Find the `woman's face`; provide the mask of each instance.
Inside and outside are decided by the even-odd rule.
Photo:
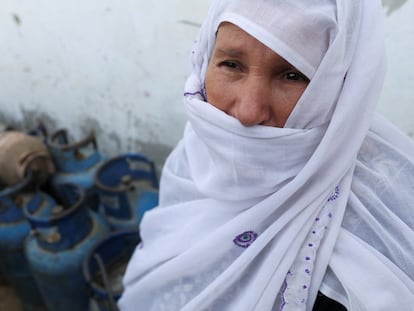
[[[243,30],[231,23],[222,23],[219,28],[213,53],[206,74],[206,86],[207,100],[214,106],[237,119],[245,126],[260,125],[278,127],[283,127],[298,100],[308,85],[310,80],[280,56]]]

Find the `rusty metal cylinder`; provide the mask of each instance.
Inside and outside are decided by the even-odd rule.
[[[0,133],[0,184],[6,187],[14,186],[23,181],[29,170],[33,173],[32,181],[37,184],[41,184],[45,182],[49,176],[54,170],[54,166],[47,147],[42,140],[37,137],[29,135],[25,133],[17,131],[6,131]]]

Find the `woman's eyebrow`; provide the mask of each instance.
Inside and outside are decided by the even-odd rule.
[[[232,48],[228,48],[226,49],[222,48],[218,48],[217,51],[218,54],[223,55],[229,56],[236,57],[244,56],[246,53],[242,49]]]

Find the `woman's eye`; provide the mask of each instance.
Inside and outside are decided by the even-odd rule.
[[[224,61],[220,64],[222,65],[229,68],[234,69],[235,69],[240,67],[238,63],[234,61]]]
[[[302,74],[298,72],[288,72],[287,74],[286,72],[286,77],[288,80],[299,81],[304,81],[308,82],[310,80],[307,78]]]

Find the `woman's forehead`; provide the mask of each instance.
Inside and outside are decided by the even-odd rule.
[[[214,49],[214,55],[217,57],[227,57],[242,58],[257,57],[259,61],[264,60],[265,56],[273,56],[270,58],[274,60],[274,65],[287,65],[292,66],[278,54],[236,25],[226,22],[220,24],[217,36],[216,45]],[[266,57],[267,60],[270,57]]]
[[[332,8],[323,10],[317,9],[303,1],[269,1],[265,0],[257,1],[252,1],[243,0],[230,2],[216,18],[217,27],[214,31],[226,22],[233,23],[242,29],[293,64],[308,77],[311,78],[319,65],[328,48],[333,36],[333,32],[336,33],[336,17]]]

